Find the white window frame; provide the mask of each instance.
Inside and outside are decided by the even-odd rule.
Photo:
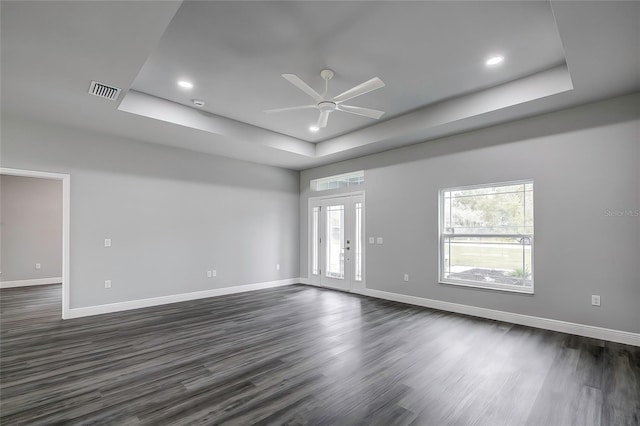
[[[438,226],[439,230],[438,259],[438,281],[440,284],[461,286],[527,294],[534,294],[534,256],[535,212],[533,219],[533,228],[534,232],[530,234],[458,234],[446,232],[444,224],[445,217],[444,216],[444,193],[454,191],[516,185],[527,184],[534,184],[534,179],[526,179],[522,180],[501,182],[460,186],[440,189],[438,195],[439,209]],[[443,277],[445,270],[445,251],[444,246],[446,236],[471,237],[502,237],[529,238],[531,249],[531,286],[524,287],[515,285],[492,283],[484,283],[467,280],[458,280]],[[535,184],[534,186],[534,207],[535,209]]]

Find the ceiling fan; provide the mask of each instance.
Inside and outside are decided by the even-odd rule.
[[[331,112],[338,111],[359,115],[375,119],[379,119],[385,112],[372,109],[348,105],[344,105],[343,102],[385,86],[385,84],[380,78],[375,77],[340,94],[334,97],[327,97],[329,80],[334,76],[334,72],[328,69],[321,71],[320,75],[325,81],[325,91],[321,94],[318,93],[297,76],[293,74],[281,74],[285,79],[313,98],[316,104],[266,110],[265,113],[272,113],[315,108],[321,112],[316,126],[309,128],[316,131],[327,126],[328,119]]]

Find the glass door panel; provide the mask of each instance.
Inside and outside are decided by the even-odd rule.
[[[354,265],[354,281],[362,281],[362,209],[362,202],[356,202],[355,205],[354,244],[354,251],[353,255],[354,257],[353,261]]]
[[[338,205],[330,205],[326,207],[327,221],[327,225],[326,248],[327,252],[325,269],[327,277],[338,279],[344,279],[345,263],[345,241],[344,237],[345,233],[345,204]]]
[[[319,235],[320,217],[320,206],[312,206],[312,217],[310,223],[311,227],[310,244],[311,266],[311,275],[316,276],[320,274],[319,251],[320,239]]]

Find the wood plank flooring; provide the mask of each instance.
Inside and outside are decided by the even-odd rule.
[[[66,321],[60,319],[60,286],[1,289],[0,418],[1,425],[107,425],[200,425],[211,424],[264,425],[591,425],[638,425],[640,418],[640,348],[421,308],[333,291],[298,285]]]

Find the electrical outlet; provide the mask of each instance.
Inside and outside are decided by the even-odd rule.
[[[280,263],[276,264],[276,270],[280,270],[280,264],[278,264]]]
[[[601,304],[601,300],[600,295],[593,295],[592,294],[591,299],[592,306],[600,306]]]
[[[104,282],[104,286],[106,289],[110,289],[112,284],[111,280],[105,280]]]
[[[104,240],[104,247],[111,247],[112,243],[111,244],[111,239],[108,238]]]
[[[408,282],[409,280],[409,276],[408,274],[404,274],[404,282]]]
[[[212,272],[210,269],[208,272],[207,270],[207,274],[206,272],[208,278],[212,278],[213,274],[212,276]]]
[[[36,263],[35,265],[35,269],[37,270],[41,269],[41,265],[40,263]]]
[[[377,237],[376,242],[378,244],[383,244],[383,237]]]

